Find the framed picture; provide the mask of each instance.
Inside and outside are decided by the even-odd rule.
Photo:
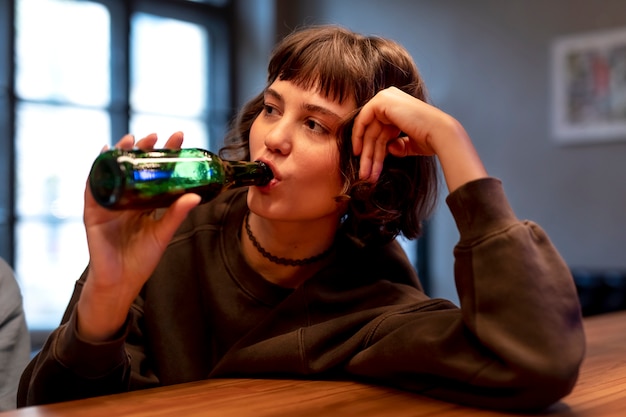
[[[626,141],[626,28],[622,29],[569,36],[556,39],[552,45],[552,126],[554,139],[560,143],[590,143],[621,140]]]

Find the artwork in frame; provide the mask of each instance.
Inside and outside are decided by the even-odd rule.
[[[552,124],[554,140],[564,144],[593,143],[611,141],[626,141],[626,28],[556,38],[552,45]]]

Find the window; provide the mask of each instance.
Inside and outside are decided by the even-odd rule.
[[[175,130],[185,131],[185,145],[212,149],[218,147],[231,114],[230,70],[227,2],[204,3],[179,1],[55,0],[17,0],[12,2],[0,1],[0,7],[13,13],[15,33],[1,33],[14,41],[14,66],[0,70],[0,80],[4,80],[0,105],[12,116],[0,128],[15,139],[5,143],[15,158],[2,157],[0,162],[14,160],[1,180],[0,192],[9,197],[12,205],[0,206],[0,225],[11,231],[0,243],[0,256],[11,258],[21,285],[28,324],[31,329],[51,329],[58,325],[76,280],[87,264],[88,256],[82,221],[83,190],[91,163],[103,146],[115,143],[123,134],[130,132],[140,137],[152,132],[158,133],[162,142]]]
[[[131,48],[131,84],[130,99],[132,112],[130,123],[132,132],[151,132],[151,128],[160,131],[165,135],[176,130],[184,130],[186,138],[186,146],[206,147],[208,143],[208,132],[202,116],[206,113],[208,68],[207,55],[197,51],[210,51],[209,35],[206,29],[195,24],[169,18],[156,16],[145,13],[136,13],[132,19]]]

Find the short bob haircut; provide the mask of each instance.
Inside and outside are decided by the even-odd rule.
[[[414,62],[405,48],[391,40],[373,36],[367,37],[338,26],[330,25],[310,27],[296,31],[286,37],[275,48],[269,61],[267,87],[278,79],[292,82],[305,89],[316,89],[327,98],[341,103],[353,96],[358,109],[343,125],[337,138],[340,157],[340,171],[344,179],[344,193],[336,198],[338,202],[346,201],[346,211],[342,218],[341,228],[346,235],[363,245],[388,243],[400,233],[409,239],[417,238],[423,233],[423,221],[428,218],[436,206],[438,182],[437,168],[435,156],[386,157],[380,178],[375,184],[358,179],[359,157],[353,156],[351,140],[352,123],[359,109],[379,91],[393,86],[423,101],[428,101],[427,92]],[[220,151],[220,156],[232,160],[249,160],[249,135],[252,124],[263,108],[263,92],[245,104],[225,138],[225,145]]]

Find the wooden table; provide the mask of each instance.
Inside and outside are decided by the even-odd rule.
[[[502,413],[464,407],[397,390],[353,382],[235,379],[214,379],[205,381],[43,406],[29,407],[3,413],[0,417],[60,417],[163,416],[184,417],[207,416],[251,416],[255,417],[278,416],[318,417],[335,416],[410,416],[465,417],[520,416],[516,414]],[[588,350],[579,381],[572,394],[540,416],[597,417],[626,417],[626,312],[620,312],[585,319]]]

